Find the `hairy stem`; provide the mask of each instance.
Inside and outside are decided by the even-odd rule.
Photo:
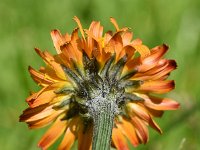
[[[91,110],[92,110],[92,114],[94,126],[93,135],[92,146],[92,150],[109,150],[110,148],[112,132],[112,130],[114,122],[114,118],[116,107],[116,105],[114,101],[105,99],[106,98],[99,98],[101,99],[96,99],[92,102],[96,101],[95,102]]]

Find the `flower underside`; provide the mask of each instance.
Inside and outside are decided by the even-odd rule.
[[[84,68],[83,72],[78,68],[76,62],[73,63],[75,70],[74,72],[69,68],[64,65],[62,67],[66,75],[74,85],[74,88],[63,87],[54,92],[57,94],[63,94],[72,95],[57,106],[53,107],[59,109],[68,105],[71,107],[71,108],[67,114],[67,119],[79,114],[84,118],[85,116],[85,121],[91,120],[93,115],[92,111],[100,104],[99,97],[106,99],[108,101],[114,101],[116,108],[114,114],[125,114],[123,111],[124,104],[129,101],[140,101],[144,99],[134,94],[127,91],[126,88],[132,88],[134,89],[138,87],[142,84],[142,80],[127,80],[131,77],[138,71],[133,70],[128,74],[121,76],[122,71],[128,57],[125,56],[119,60],[116,64],[114,64],[115,58],[115,54],[108,59],[105,65],[100,72],[99,67],[97,60],[94,58],[90,59],[86,54],[83,54],[83,60]]]
[[[120,29],[115,20],[110,18],[116,30],[115,32],[109,31],[103,35],[103,27],[99,22],[93,21],[88,29],[83,29],[79,19],[75,16],[74,20],[78,23],[78,28],[74,29],[71,35],[67,34],[63,35],[57,30],[53,30],[51,34],[57,54],[53,56],[46,51],[42,52],[36,48],[36,52],[40,55],[45,62],[46,66],[37,71],[29,66],[29,71],[32,77],[42,88],[39,92],[33,93],[26,99],[29,106],[20,117],[20,121],[26,122],[31,129],[36,128],[41,128],[53,122],[52,126],[42,138],[39,143],[39,147],[46,149],[50,146],[64,133],[63,139],[58,148],[59,150],[70,149],[77,138],[78,142],[78,149],[82,149],[86,150],[92,148],[91,143],[95,140],[94,136],[95,130],[99,130],[98,136],[101,136],[106,128],[100,119],[106,121],[108,118],[113,122],[107,127],[112,129],[106,137],[111,138],[111,144],[118,149],[128,149],[127,139],[129,139],[132,145],[136,146],[141,143],[146,143],[149,138],[147,126],[150,126],[160,133],[162,132],[160,128],[153,119],[155,117],[161,117],[165,110],[174,110],[179,107],[179,103],[167,98],[160,98],[153,95],[166,93],[174,89],[174,80],[166,80],[172,70],[176,69],[176,61],[162,58],[168,49],[168,46],[164,44],[150,49],[142,43],[140,39],[132,40],[133,33],[127,28]],[[102,130],[97,127],[97,124],[102,125]],[[80,29],[81,37],[77,33]],[[97,147],[99,146],[97,141]]]

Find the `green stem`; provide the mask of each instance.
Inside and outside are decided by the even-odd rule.
[[[92,112],[94,127],[93,133],[92,150],[109,150],[110,148],[112,132],[113,124],[114,120],[115,108],[116,107],[114,102],[104,99],[100,99],[98,102],[98,106],[97,104],[95,108],[94,107]]]

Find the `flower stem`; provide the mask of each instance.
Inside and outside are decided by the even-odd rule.
[[[110,148],[112,132],[115,112],[116,107],[114,101],[105,99],[99,99],[98,104],[95,108],[94,106],[93,109],[92,113],[94,126],[93,135],[92,146],[92,150],[109,150]]]

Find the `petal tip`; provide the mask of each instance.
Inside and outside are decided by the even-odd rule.
[[[30,66],[28,66],[28,71],[30,72],[33,68]]]
[[[167,49],[165,50],[169,49],[169,45],[168,45],[164,43],[163,44],[164,49]]]
[[[177,68],[177,64],[175,60],[170,60],[169,63],[169,65],[175,68],[176,69]]]
[[[36,53],[40,55],[42,53],[40,49],[35,47],[34,49]]]

